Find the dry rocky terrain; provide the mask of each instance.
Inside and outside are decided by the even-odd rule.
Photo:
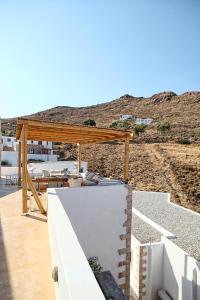
[[[183,206],[194,210],[200,213],[200,149],[199,145],[186,145],[188,146],[165,143],[163,144],[131,144],[130,146],[129,181],[134,189],[140,190],[170,192],[172,201]],[[83,152],[83,159],[89,162],[89,169],[98,172],[103,175],[118,178],[122,178],[123,170],[123,145],[117,145],[106,144],[102,145],[89,145],[84,147]]]
[[[125,95],[113,101],[88,107],[81,107],[77,108],[64,106],[54,108],[28,116],[30,118],[77,124],[81,123],[88,118],[94,119],[98,126],[108,127],[114,121],[119,120],[121,114],[131,114],[137,117],[154,119],[152,124],[147,127],[144,133],[139,136],[135,136],[133,141],[130,146],[130,166],[129,181],[135,189],[141,190],[170,192],[172,196],[172,201],[179,204],[194,210],[200,212],[200,92],[188,92],[181,95],[176,95],[173,91],[156,94],[149,98],[135,97],[129,95]],[[111,144],[93,145],[85,146],[83,150],[83,159],[88,161],[90,170],[96,171],[103,175],[117,177],[121,178],[123,173],[123,145],[109,143]],[[62,159],[76,159],[76,146],[58,144],[53,146],[59,151]],[[11,135],[15,133],[16,119],[6,119],[2,121],[2,129],[6,131]],[[165,121],[171,125],[171,130],[163,134],[158,133],[156,128],[159,123]],[[189,145],[183,145],[176,143],[184,139],[192,143]]]
[[[148,98],[138,97],[134,97],[129,95],[125,95],[113,101],[96,105],[85,107],[75,107],[61,106],[46,110],[26,117],[42,120],[48,120],[60,122],[80,124],[85,120],[89,118],[94,119],[98,126],[108,127],[113,121],[119,120],[121,114],[131,114],[140,118],[152,118],[153,120],[152,124],[146,129],[145,134],[135,140],[149,143],[156,142],[176,141],[180,139],[187,138],[191,139],[193,142],[200,141],[200,92],[188,92],[181,95],[177,95],[172,92],[164,92],[162,93],[156,94]],[[8,130],[14,135],[16,123],[16,118],[11,119],[6,119],[2,120],[2,130]],[[156,129],[158,123],[163,121],[171,123],[171,130],[165,135],[160,135]]]

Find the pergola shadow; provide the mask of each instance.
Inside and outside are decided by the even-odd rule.
[[[21,189],[21,187],[9,185],[1,184],[0,187],[0,198],[1,198],[16,192],[17,191]]]

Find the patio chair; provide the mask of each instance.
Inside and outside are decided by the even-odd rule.
[[[47,170],[42,170],[42,176],[45,177],[50,177],[50,172]]]

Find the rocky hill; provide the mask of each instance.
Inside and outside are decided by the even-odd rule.
[[[118,120],[121,114],[131,114],[137,117],[144,118],[152,118],[153,122],[147,129],[145,133],[140,140],[147,142],[163,142],[171,140],[176,140],[182,138],[189,138],[193,141],[200,141],[200,92],[188,92],[181,95],[177,95],[172,92],[162,92],[147,98],[139,97],[134,97],[127,94],[110,102],[100,104],[86,107],[78,107],[60,106],[43,111],[27,116],[26,117],[43,120],[48,120],[69,123],[79,124],[86,119],[90,118],[95,120],[98,126],[109,126],[114,121]],[[166,135],[161,137],[156,131],[157,124],[162,121],[166,121],[170,123],[171,127],[171,131]],[[9,131],[14,135],[16,119],[6,119],[2,120],[2,129]]]
[[[118,120],[121,114],[131,114],[137,117],[148,118],[153,118],[153,123],[149,125],[141,136],[135,137],[130,147],[129,176],[129,182],[136,190],[159,191],[171,193],[171,198],[173,202],[194,210],[200,213],[200,149],[199,145],[200,139],[200,92],[190,92],[178,95],[172,92],[163,92],[148,98],[136,97],[125,95],[113,101],[92,106],[75,108],[66,106],[60,106],[28,116],[30,118],[78,124],[89,118],[94,119],[98,125],[107,127],[114,121]],[[89,170],[94,171],[106,176],[111,176],[117,178],[121,178],[123,173],[123,153],[124,149],[123,145],[104,144],[98,145],[84,145],[82,156],[83,160],[88,161]],[[76,159],[77,153],[76,145],[72,146],[58,143],[53,146],[60,154],[61,159]],[[16,119],[4,119],[2,122],[2,128],[11,134],[15,134],[15,129]],[[170,122],[171,130],[164,134],[158,133],[156,129],[158,124],[164,121]],[[192,145],[181,145],[176,142],[185,139],[191,141]]]

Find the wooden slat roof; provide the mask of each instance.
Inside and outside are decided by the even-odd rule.
[[[27,140],[44,141],[48,141],[70,143],[79,143],[83,144],[90,143],[97,143],[109,141],[119,140],[132,139],[133,137],[133,133],[129,131],[117,130],[105,128],[87,126],[79,125],[71,125],[63,123],[51,122],[42,121],[30,119],[22,118],[17,119],[16,138],[19,139],[20,137],[23,125],[27,126]]]

